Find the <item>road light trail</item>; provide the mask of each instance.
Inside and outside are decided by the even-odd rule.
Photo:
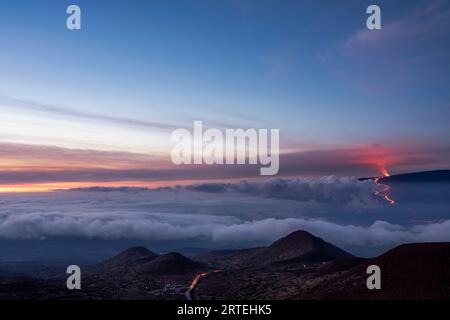
[[[187,300],[195,300],[193,299],[193,295],[192,293],[202,278],[203,278],[212,273],[217,273],[222,271],[224,270],[218,269],[214,269],[214,270],[207,272],[202,272],[196,275],[188,287],[188,288],[185,294]]]

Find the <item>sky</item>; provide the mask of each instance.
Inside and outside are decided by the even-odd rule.
[[[0,191],[32,191],[100,185],[162,186],[205,181],[234,181],[259,178],[257,169],[250,166],[174,166],[170,160],[171,132],[177,128],[192,128],[194,120],[201,120],[209,128],[280,128],[280,177],[375,176],[385,167],[392,173],[450,168],[450,129],[448,122],[450,107],[450,4],[446,1],[376,1],[381,8],[382,30],[368,30],[366,9],[373,1],[224,1],[44,1],[19,0],[0,2],[0,115]],[[66,25],[66,7],[74,3],[81,7],[82,30],[67,30]]]

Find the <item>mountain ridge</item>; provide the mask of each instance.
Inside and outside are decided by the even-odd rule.
[[[41,278],[0,277],[0,299],[10,299],[16,297],[23,299],[184,299],[188,289],[194,299],[294,299],[448,299],[450,291],[450,243],[420,243],[400,245],[372,259],[358,258],[322,239],[302,230],[297,230],[275,241],[267,247],[252,248],[233,251],[221,251],[210,254],[208,261],[197,261],[175,252],[157,254],[143,247],[132,247],[102,262],[82,271],[82,290],[66,290],[65,281],[67,275],[62,267],[60,278],[45,280]],[[382,271],[382,290],[368,290],[365,282],[367,277],[366,268],[372,264],[379,265]],[[211,262],[221,262],[223,268],[219,268]],[[194,289],[190,286],[197,279]]]
[[[442,169],[444,170],[435,170],[415,172],[396,174],[392,174],[386,177],[382,177],[379,181],[383,183],[409,182],[413,183],[418,182],[450,182],[450,170]],[[370,180],[378,177],[365,177],[363,178],[359,178],[359,180]]]

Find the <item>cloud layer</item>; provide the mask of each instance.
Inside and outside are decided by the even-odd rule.
[[[110,239],[136,239],[166,241],[182,241],[186,239],[196,239],[204,241],[206,247],[210,242],[236,245],[251,242],[267,243],[298,229],[303,229],[345,248],[354,246],[369,247],[393,246],[405,242],[440,241],[450,241],[450,217],[448,213],[449,203],[443,198],[438,210],[428,203],[425,207],[431,211],[426,211],[416,202],[408,203],[405,197],[398,206],[390,206],[382,198],[374,196],[373,192],[378,186],[371,181],[362,181],[352,178],[327,177],[316,180],[271,180],[264,182],[243,182],[235,184],[207,184],[150,190],[135,188],[95,188],[37,194],[4,194],[0,196],[0,239],[39,239],[58,236],[68,236]],[[412,200],[419,194],[410,194]]]

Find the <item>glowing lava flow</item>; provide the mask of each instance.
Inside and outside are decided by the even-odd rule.
[[[381,190],[375,190],[374,194],[377,196],[380,196],[384,198],[389,204],[393,205],[397,202],[391,198],[389,196],[387,193],[391,188],[390,186],[379,182],[383,177],[388,177],[390,176],[386,169],[384,168],[381,169],[383,176],[378,177],[374,178],[374,180],[375,184],[376,184],[382,188]]]

